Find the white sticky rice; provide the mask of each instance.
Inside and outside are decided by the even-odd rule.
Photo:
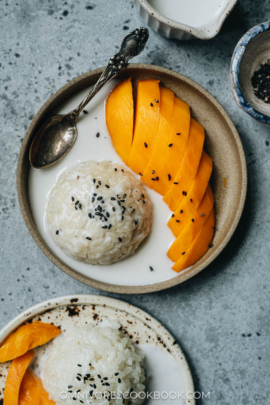
[[[133,254],[141,243],[150,232],[152,220],[152,204],[147,195],[143,184],[128,171],[121,166],[107,161],[97,162],[88,161],[77,165],[66,171],[59,177],[49,196],[46,213],[48,228],[51,236],[58,246],[69,256],[77,260],[92,264],[110,264],[121,260]]]
[[[48,350],[48,355],[45,365],[43,379],[44,386],[50,397],[58,405],[93,404],[138,405],[143,402],[142,398],[145,391],[144,353],[137,347],[119,329],[121,324],[116,320],[104,320],[96,326],[89,324],[79,327],[74,327],[55,338]],[[123,402],[123,395],[128,398]]]

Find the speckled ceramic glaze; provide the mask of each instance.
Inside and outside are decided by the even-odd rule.
[[[244,111],[255,119],[265,124],[270,125],[270,105],[264,103],[256,97],[251,83],[251,79],[255,71],[259,69],[261,64],[267,62],[270,57],[270,22],[266,22],[254,27],[243,36],[238,43],[234,51],[231,64],[231,83],[234,97],[237,103]]]
[[[162,359],[173,356],[173,363],[177,369],[169,370],[172,374],[179,373],[179,382],[177,379],[174,384],[174,391],[179,391],[187,393],[188,399],[175,402],[179,405],[185,404],[190,405],[195,405],[195,401],[190,394],[194,392],[193,382],[190,370],[184,355],[178,344],[170,333],[155,319],[150,315],[136,307],[122,301],[95,295],[72,295],[53,299],[36,305],[23,312],[6,325],[0,332],[0,344],[6,339],[8,335],[14,331],[20,326],[26,322],[38,320],[47,323],[51,323],[61,328],[62,332],[75,326],[81,326],[87,323],[98,324],[103,318],[117,319],[121,325],[125,335],[133,340],[144,352],[146,356],[146,364],[150,365],[155,363],[155,356],[161,355]],[[5,383],[10,364],[10,362],[0,364],[0,404],[3,398]],[[50,342],[36,349],[36,356],[31,365],[38,375],[40,372],[40,360],[44,354]],[[159,378],[155,379],[162,369],[163,365],[155,370],[150,369],[153,375],[147,389],[159,390]],[[154,402],[148,399],[147,404]]]
[[[219,32],[224,22],[236,4],[238,0],[228,0],[224,2],[221,8],[208,23],[199,27],[195,27],[175,21],[161,14],[151,6],[147,0],[134,0],[135,3],[142,17],[151,28],[158,33],[168,38],[174,38],[182,40],[188,40],[193,38],[197,38],[205,40],[215,37]]]

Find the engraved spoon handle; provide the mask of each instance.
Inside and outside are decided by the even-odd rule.
[[[70,116],[74,119],[77,120],[80,114],[85,107],[90,101],[105,84],[117,76],[122,70],[126,68],[130,59],[140,54],[143,50],[148,39],[149,35],[148,29],[140,27],[128,34],[123,40],[121,46],[120,51],[110,58],[109,62],[95,85],[86,96],[82,101],[74,110],[70,112]]]

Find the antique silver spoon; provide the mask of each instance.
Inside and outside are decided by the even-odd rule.
[[[29,153],[30,164],[36,168],[45,168],[54,164],[65,156],[70,150],[74,144],[77,138],[77,129],[76,124],[80,114],[85,107],[90,101],[104,85],[119,74],[122,70],[126,68],[129,60],[142,52],[148,39],[149,35],[147,28],[137,28],[123,39],[120,51],[112,57],[94,87],[86,96],[77,108],[65,115],[59,115],[53,116],[46,121],[37,132],[32,142]]]

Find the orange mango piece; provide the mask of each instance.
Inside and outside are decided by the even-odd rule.
[[[174,242],[171,246],[167,254],[170,259],[175,262],[179,259],[183,252],[186,252],[193,242],[202,228],[208,217],[213,207],[214,203],[214,199],[212,191],[210,185],[208,185],[204,196],[195,214],[194,218],[194,222],[190,221],[184,228],[180,233]]]
[[[183,160],[181,165],[174,179],[172,180],[170,188],[164,196],[164,200],[172,211],[175,211],[180,203],[184,197],[181,191],[188,191],[191,186],[194,179],[198,170],[199,165],[201,158],[205,136],[204,128],[197,122],[191,118],[190,133],[187,146]]]
[[[18,405],[19,397],[20,386],[26,371],[31,361],[35,355],[34,349],[13,360],[9,369],[5,386],[4,397],[4,405]]]
[[[26,372],[21,385],[19,396],[19,401],[18,405],[55,405],[55,402],[49,399],[49,394],[45,390],[42,383],[41,379],[31,371],[28,369]]]
[[[212,160],[205,151],[203,151],[201,161],[196,175],[191,187],[190,188],[179,205],[173,216],[172,216],[168,222],[168,225],[172,231],[176,238],[179,234],[190,221],[194,220],[194,216],[201,202],[206,190],[212,171]]]
[[[134,110],[132,85],[131,78],[129,78],[122,82],[112,91],[107,100],[106,107],[106,119],[107,127],[111,137],[115,150],[124,162],[127,163],[132,144],[133,132]]]
[[[160,95],[159,80],[150,79],[138,82],[135,118],[134,134],[132,146],[128,161],[128,166],[137,174],[143,174],[153,152],[159,123],[160,109]]]
[[[42,345],[46,343],[53,338],[59,335],[62,332],[55,326],[47,323],[37,322],[32,322],[34,323],[27,324],[20,327],[8,337],[0,347],[0,363],[12,360],[24,354],[30,350],[38,346]]]
[[[165,151],[169,143],[169,139],[171,130],[173,116],[174,106],[175,97],[173,92],[167,88],[161,87],[160,90],[160,113],[159,124],[155,143],[153,152],[149,162],[144,170],[142,179],[144,183],[158,192],[160,192],[159,185],[159,181],[155,181],[156,177],[161,177],[160,169],[165,157],[164,151]]]
[[[185,253],[181,255],[177,262],[172,267],[174,271],[179,272],[191,266],[203,257],[208,250],[209,246],[211,243],[214,234],[215,220],[214,209],[213,207],[204,225],[192,244],[189,248]]]
[[[160,170],[161,174],[157,182],[158,184],[160,194],[164,195],[170,187],[181,165],[185,152],[189,136],[190,128],[190,107],[180,99],[175,98],[173,119],[171,131],[169,141],[164,151],[164,156],[163,163]]]

